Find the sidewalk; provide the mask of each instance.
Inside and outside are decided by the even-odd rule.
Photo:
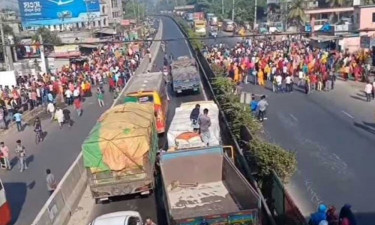
[[[70,219],[68,225],[79,225],[84,224],[89,222],[88,220],[93,207],[95,203],[94,199],[92,198],[89,186],[87,186],[75,210],[74,209]],[[152,69],[153,64],[155,60],[160,47],[160,41],[156,42],[153,42],[150,48],[151,54],[151,64],[148,59],[149,58],[144,58],[135,72],[135,74],[143,73],[147,71]],[[158,31],[156,35],[155,34],[155,39],[161,39],[162,37],[163,25],[161,19],[160,21]],[[113,104],[114,105],[118,99],[116,99]],[[122,93],[118,96],[122,96]]]

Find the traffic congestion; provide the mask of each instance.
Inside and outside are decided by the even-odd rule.
[[[257,225],[266,224],[263,219],[267,216],[262,206],[262,197],[237,166],[234,146],[224,145],[220,124],[220,107],[213,101],[208,100],[201,80],[200,68],[175,20],[161,16],[160,21],[166,29],[162,29],[162,39],[173,41],[162,41],[156,51],[152,53],[150,45],[140,42],[130,42],[126,51],[118,43],[105,45],[91,54],[87,61],[63,68],[56,74],[46,74],[36,78],[28,78],[14,88],[15,92],[30,84],[35,96],[31,98],[32,107],[44,106],[49,115],[48,120],[55,121],[60,130],[75,129],[69,112],[56,104],[58,99],[75,111],[77,118],[85,117],[85,98],[95,98],[96,107],[103,108],[95,124],[82,142],[82,162],[87,174],[87,190],[95,203],[91,207],[88,221],[80,222],[95,225],[109,224],[144,225],[169,224],[192,225],[225,224],[247,224]],[[226,19],[221,22],[214,14],[192,13],[183,16],[196,34],[213,36],[214,44],[203,48],[202,53],[212,67],[218,66],[225,77],[235,82],[239,89],[249,83],[265,89],[268,85],[274,93],[290,93],[299,88],[306,94],[333,90],[338,76],[344,80],[349,78],[369,84],[364,89],[368,103],[374,98],[375,81],[370,83],[369,51],[362,51],[354,54],[314,49],[302,38],[277,40],[245,38],[230,47],[216,38],[221,31],[232,32],[245,36],[246,27],[238,28],[233,21]],[[321,203],[308,221],[308,225],[358,225],[350,204],[344,204],[338,214],[335,207]],[[266,100],[266,95],[262,94],[257,102],[254,97],[248,106],[261,123],[267,121],[269,104]],[[7,200],[4,186],[0,179],[0,225],[9,225],[12,217],[10,204]],[[15,149],[20,171],[27,173],[28,166],[25,159],[26,149],[21,140],[17,140]],[[47,191],[52,199],[59,182],[49,168],[45,168]],[[15,165],[9,163],[9,149],[1,142],[1,166],[8,170],[13,170]],[[36,137],[36,144],[44,145],[42,123],[38,117],[33,126]],[[22,132],[22,116],[16,116],[19,108],[12,108],[11,112],[16,122],[18,131]],[[148,71],[135,72],[144,59],[153,65]],[[110,99],[104,96],[110,92]]]

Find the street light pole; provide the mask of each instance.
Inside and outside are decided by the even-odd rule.
[[[3,22],[2,15],[0,15],[0,27],[1,37],[3,53],[4,62],[7,67],[8,68],[9,68],[9,64],[6,46],[5,43],[5,38],[3,26]]]
[[[221,8],[222,13],[222,16],[224,16],[224,0],[221,0],[221,6],[222,10]]]
[[[253,29],[257,28],[256,27],[257,21],[257,0],[255,0],[254,5],[254,20]]]
[[[235,0],[232,0],[232,20],[234,23],[235,9],[234,8]]]

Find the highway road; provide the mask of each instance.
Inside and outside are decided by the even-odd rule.
[[[296,153],[298,161],[298,170],[287,187],[290,193],[296,201],[303,213],[307,216],[314,210],[319,203],[334,205],[338,208],[348,202],[358,217],[358,224],[365,225],[373,225],[375,220],[375,197],[374,193],[375,187],[374,161],[375,155],[374,147],[375,141],[374,104],[363,102],[364,97],[360,90],[354,89],[347,82],[338,81],[335,90],[330,92],[316,92],[306,95],[300,90],[296,90],[292,93],[276,94],[272,92],[272,88],[270,82],[267,89],[250,84],[245,85],[243,90],[257,94],[265,94],[270,104],[268,112],[268,120],[264,122],[265,133],[268,140],[278,144]],[[220,40],[232,47],[240,38],[225,38]],[[213,40],[206,42],[212,44]]]
[[[160,225],[167,224],[165,214],[164,208],[160,203],[164,202],[161,198],[160,189],[157,188],[156,192],[152,195],[146,198],[136,197],[132,197],[125,199],[117,199],[106,204],[96,204],[90,215],[91,220],[100,215],[112,212],[126,210],[132,210],[139,211],[143,218],[149,217]],[[170,98],[168,116],[168,124],[170,124],[174,114],[174,109],[184,102],[205,100],[205,97],[202,93],[193,95],[180,95],[176,97],[169,88],[169,94]],[[167,43],[166,50],[168,55],[172,53],[175,58],[180,56],[191,55],[190,51],[185,40],[178,40],[176,41],[170,41]],[[163,34],[162,38],[165,39],[182,38],[183,36],[174,22],[170,18],[163,17]],[[156,68],[153,70],[157,71],[161,69],[163,65],[163,61],[164,53],[160,50],[155,61]],[[160,145],[164,145],[165,138],[160,139]]]

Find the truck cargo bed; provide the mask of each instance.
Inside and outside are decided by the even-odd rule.
[[[191,217],[191,215],[196,215],[199,213],[200,216],[208,216],[214,214],[223,214],[232,212],[236,212],[240,210],[239,208],[229,193],[226,187],[222,181],[200,184],[194,187],[177,188],[173,190],[168,190],[169,198],[171,206],[171,213],[176,221],[177,220]]]
[[[168,212],[173,224],[177,224],[187,219],[205,217],[215,215],[226,215],[240,212],[246,210],[257,210],[259,205],[259,197],[257,194],[231,161],[224,153],[221,146],[216,146],[197,149],[181,150],[162,154],[160,163],[164,190]]]

